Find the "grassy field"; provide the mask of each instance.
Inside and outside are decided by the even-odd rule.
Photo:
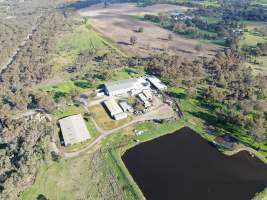
[[[262,73],[263,75],[267,75],[267,56],[261,56],[256,58],[257,64],[251,63],[245,63],[246,66],[248,66],[252,67],[253,71],[254,69],[255,74]]]
[[[85,109],[81,106],[77,105],[72,105],[74,106],[68,106],[64,108],[61,110],[59,110],[51,114],[57,119],[63,118],[71,115],[79,114],[83,114],[85,113]]]
[[[75,59],[79,53],[87,50],[96,51],[100,51],[103,53],[107,53],[109,50],[107,44],[96,32],[84,25],[75,30],[73,33],[69,33],[65,35],[60,39],[56,45],[59,52],[65,57],[74,61]]]
[[[34,185],[31,187],[20,196],[19,200],[36,200],[39,194],[41,194],[52,200],[72,200],[76,199],[99,200],[105,199],[114,200],[119,200],[123,199],[124,190],[118,183],[117,178],[104,157],[105,153],[97,151],[90,154],[86,154],[73,159],[63,160],[57,163],[45,164],[40,169]]]
[[[60,92],[65,95],[70,93],[74,90],[76,90],[80,92],[86,91],[91,88],[91,83],[85,80],[79,80],[73,81],[69,80],[69,81],[62,82],[54,85],[44,85],[38,88],[40,90],[46,92]]]
[[[267,42],[267,38],[259,35],[251,31],[247,32],[245,32],[242,40],[241,41],[241,45],[245,45],[245,44],[250,46],[254,46],[258,43],[265,43]]]
[[[141,76],[145,76],[144,67],[138,66],[140,67],[130,68],[132,67],[127,67],[121,70],[115,72],[112,77],[111,80],[114,81],[126,79],[133,78],[137,78]]]
[[[127,123],[131,121],[131,117],[128,117],[124,119],[119,120],[115,120],[110,117],[102,105],[99,104],[91,107],[89,107],[89,110],[92,114],[93,112],[93,116],[99,126],[106,130],[108,130],[116,128],[122,126],[122,125]]]

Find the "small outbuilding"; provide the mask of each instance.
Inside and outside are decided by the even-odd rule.
[[[127,116],[127,114],[123,112],[123,111],[120,106],[119,106],[115,100],[111,99],[112,100],[107,100],[103,102],[111,117],[112,117],[116,120],[123,119],[121,118],[126,118]]]
[[[75,115],[64,118],[59,120],[59,122],[62,134],[64,141],[65,146],[71,145],[82,142],[91,138],[90,134],[87,128],[83,118],[81,114],[77,114],[79,115]]]
[[[119,103],[120,106],[124,112],[128,112],[126,111],[130,112],[133,112],[133,107],[125,101],[123,101]]]

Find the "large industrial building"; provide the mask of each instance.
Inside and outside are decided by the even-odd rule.
[[[88,130],[84,121],[83,117],[79,114],[80,115],[75,115],[64,118],[60,120],[59,121],[60,126],[62,134],[64,141],[65,146],[71,145],[82,142],[86,140],[91,138],[90,134]]]
[[[127,117],[127,113],[123,112],[122,108],[117,104],[118,103],[114,101],[116,100],[110,99],[112,100],[107,100],[103,102],[111,117],[112,117],[116,120],[118,120],[123,119]]]
[[[132,78],[134,79],[130,79],[118,81],[106,84],[105,83],[105,88],[104,88],[107,95],[111,96],[120,95],[136,95],[144,90],[149,88],[150,87],[150,83],[146,80],[143,78]]]

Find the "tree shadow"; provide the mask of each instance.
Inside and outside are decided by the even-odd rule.
[[[171,98],[172,97],[180,99],[184,99],[188,96],[184,93],[180,93],[172,92],[168,92],[168,94]]]
[[[48,198],[46,198],[43,194],[39,194],[36,199],[37,200],[48,200]]]
[[[59,8],[64,9],[71,9],[76,10],[91,6],[95,4],[97,4],[101,2],[98,0],[79,0],[81,1],[76,1],[71,3],[65,4]]]
[[[130,43],[122,41],[118,41],[117,44],[126,45],[124,46],[129,46],[130,44]]]

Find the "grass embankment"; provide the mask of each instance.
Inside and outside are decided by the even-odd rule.
[[[122,186],[124,197],[124,199],[134,199],[132,200],[140,199],[140,200],[144,198],[142,193],[138,186],[133,179],[129,173],[121,158],[121,156],[118,151],[112,149],[108,151],[108,154],[106,154],[106,159],[108,163],[109,166],[115,173],[121,186]]]
[[[259,193],[255,195],[255,197],[251,200],[267,200],[267,187],[266,189]]]

